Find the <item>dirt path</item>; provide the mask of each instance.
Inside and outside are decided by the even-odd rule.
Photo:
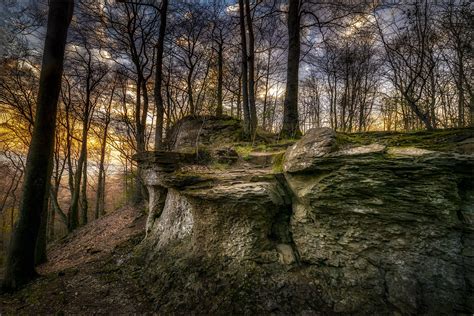
[[[120,277],[120,266],[130,255],[133,248],[143,237],[145,218],[135,208],[125,207],[110,214],[78,230],[66,238],[52,245],[48,252],[49,262],[37,268],[42,276],[16,294],[0,296],[0,315],[63,315],[84,315],[109,314],[113,315],[136,314],[150,314],[152,307],[145,294],[140,288],[125,278]]]

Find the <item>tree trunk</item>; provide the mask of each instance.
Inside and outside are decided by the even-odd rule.
[[[157,52],[155,74],[155,85],[154,89],[155,103],[157,114],[156,124],[155,139],[155,150],[161,149],[163,138],[164,105],[162,93],[163,67],[163,61],[164,43],[166,32],[167,16],[168,0],[162,0],[160,15],[161,21],[160,20],[159,36],[157,46]]]
[[[68,216],[68,228],[69,232],[75,230],[79,225],[79,201],[81,193],[81,181],[85,181],[82,178],[83,175],[84,163],[86,159],[87,151],[87,139],[88,113],[88,109],[86,109],[86,112],[83,117],[82,143],[77,165],[77,169],[75,173],[74,180],[74,189],[71,195],[71,205],[69,209]]]
[[[82,223],[80,224],[84,225],[87,224],[88,220],[88,210],[87,189],[87,185],[88,177],[87,170],[88,166],[87,151],[87,146],[86,144],[86,149],[84,162],[82,171],[83,171],[82,181],[81,186],[81,213]]]
[[[237,97],[237,108],[236,113],[237,111],[237,117],[239,120],[242,119],[242,75],[240,75],[238,81],[238,88],[239,86]]]
[[[58,99],[60,91],[65,47],[68,27],[72,16],[74,0],[49,0],[48,22],[40,78],[37,108],[33,132],[27,158],[25,179],[24,180],[19,219],[14,230],[7,260],[5,277],[2,288],[10,290],[17,289],[34,278],[37,274],[34,268],[35,247],[38,235],[42,214],[52,171],[52,159],[55,137],[56,119]]]
[[[136,146],[137,153],[142,153],[146,151],[146,140],[145,136],[146,126],[146,119],[148,107],[148,95],[146,89],[146,85],[145,80],[142,75],[138,75],[137,86],[136,109],[135,117],[136,123]],[[144,198],[144,186],[142,183],[141,174],[142,174],[140,166],[138,166],[135,176],[135,188],[133,193],[132,202],[134,205],[138,205],[142,203]],[[143,92],[143,106],[142,108],[141,95]]]
[[[246,16],[248,35],[248,57],[247,55],[248,63],[248,93],[250,117],[250,121],[252,138],[256,137],[255,136],[257,125],[258,123],[256,110],[255,89],[255,50],[253,24],[250,7],[250,0],[246,0],[245,8],[246,10]]]
[[[262,126],[263,130],[266,130],[267,124],[267,106],[269,90],[269,85],[270,67],[272,54],[272,50],[273,49],[269,48],[268,53],[268,55],[266,67],[267,68],[265,80],[265,92],[263,105]]]
[[[49,206],[50,214],[48,223],[49,233],[48,237],[50,241],[53,240],[54,240],[55,234],[55,218],[56,212],[53,206],[53,203],[50,199],[49,202]]]
[[[298,113],[298,92],[300,49],[300,18],[299,14],[300,8],[300,0],[289,0],[288,23],[287,21],[289,39],[288,54],[287,72],[286,91],[284,104],[283,123],[281,133],[282,137],[297,137],[301,136],[301,132],[299,128]]]
[[[74,191],[74,175],[72,159],[71,155],[72,139],[71,130],[69,122],[69,113],[67,113],[66,121],[67,133],[66,141],[67,151],[67,156],[68,176],[68,183],[71,197]]]
[[[35,266],[37,266],[46,262],[47,262],[47,237],[48,215],[48,204],[49,199],[48,198],[49,194],[46,193],[46,197],[43,204],[43,209],[40,221],[40,227],[38,233],[38,237],[36,242],[35,257]]]
[[[97,219],[104,213],[104,204],[105,198],[104,200],[105,195],[104,174],[104,168],[103,164],[102,157],[100,162],[98,180],[96,197],[95,214],[94,218]]]
[[[194,69],[192,66],[191,67],[189,70],[187,78],[187,87],[188,101],[190,109],[190,115],[195,115],[196,113],[196,111],[193,97],[192,80]]]
[[[470,109],[469,107],[470,113],[470,127],[474,127],[474,98],[471,97],[470,100]]]
[[[217,96],[217,102],[216,115],[218,116],[222,116],[223,114],[223,44],[221,41],[218,46],[218,69]]]
[[[247,137],[251,136],[251,118],[249,108],[249,102],[248,79],[248,75],[247,52],[247,46],[245,22],[244,5],[243,0],[239,0],[239,16],[241,39],[241,46],[242,62],[241,66],[242,68],[241,72],[242,78],[242,104],[244,119],[244,133]]]
[[[56,214],[57,212],[60,217],[61,221],[67,226],[68,224],[68,219],[67,215],[63,212],[59,205],[58,200],[58,190],[59,186],[55,187],[57,188],[50,188],[49,197],[51,204],[52,207]]]
[[[106,148],[107,142],[108,130],[110,123],[110,119],[112,104],[116,86],[116,82],[114,82],[112,89],[109,103],[106,109],[105,115],[104,128],[101,144],[98,179],[96,199],[95,214],[95,219],[97,219],[101,216],[105,214],[105,168],[104,166],[105,162]]]
[[[461,52],[462,50],[458,49],[457,51],[458,63],[459,70],[458,71],[458,79],[456,83],[457,84],[458,92],[458,127],[464,127],[465,123],[464,112],[465,101],[464,94],[464,84],[463,86],[464,78],[463,56]]]

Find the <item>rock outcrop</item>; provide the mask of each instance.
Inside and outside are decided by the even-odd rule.
[[[438,146],[394,146],[389,142],[371,142],[351,141],[349,136],[335,133],[329,129],[312,130],[286,151],[282,173],[272,168],[242,160],[234,161],[223,170],[209,165],[198,165],[185,160],[171,168],[151,154],[141,158],[145,181],[150,194],[150,210],[147,227],[147,236],[139,249],[146,267],[143,278],[161,313],[229,314],[329,314],[333,313],[378,314],[440,314],[473,313],[474,253],[473,231],[474,207],[474,154],[465,146],[450,146],[446,152]],[[473,131],[465,132],[457,142],[469,144]]]
[[[294,242],[302,261],[314,267],[314,278],[321,282],[326,299],[334,302],[334,311],[347,313],[373,309],[396,311],[406,314],[426,313],[430,314],[458,312],[472,310],[472,286],[474,279],[472,217],[474,213],[473,180],[474,161],[472,155],[440,152],[410,147],[388,147],[378,144],[340,148],[333,145],[325,147],[324,152],[318,147],[307,149],[308,137],[320,135],[318,140],[310,139],[317,144],[335,144],[336,135],[325,130],[312,132],[288,150],[284,166],[286,177],[294,197],[291,226]]]
[[[199,116],[188,116],[175,124],[170,132],[166,142],[170,150],[177,150],[181,151],[188,148],[193,148],[199,145],[213,145],[221,143],[226,143],[239,141],[242,136],[242,128],[240,123],[241,122],[231,117]]]

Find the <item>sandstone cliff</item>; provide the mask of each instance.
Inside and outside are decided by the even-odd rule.
[[[173,132],[172,152],[147,153],[136,157],[144,168],[144,177],[150,196],[147,235],[139,250],[145,269],[141,277],[161,313],[234,314],[317,314],[349,313],[362,314],[448,314],[473,312],[474,252],[474,181],[473,130],[426,133],[413,135],[413,140],[399,134],[369,134],[351,135],[337,134],[329,129],[313,129],[281,155],[283,146],[274,146],[265,152],[238,154],[238,126],[229,120],[208,119],[195,121],[191,119]],[[234,143],[223,142],[227,134]],[[220,141],[212,138],[217,129]]]

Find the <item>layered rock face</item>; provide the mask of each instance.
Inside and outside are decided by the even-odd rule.
[[[473,179],[474,161],[472,156],[453,153],[443,153],[417,148],[392,148],[377,144],[347,148],[338,150],[336,135],[329,129],[312,130],[302,141],[288,150],[284,168],[287,180],[294,194],[293,213],[291,224],[294,241],[303,262],[319,267],[315,271],[315,278],[322,282],[325,295],[334,302],[334,311],[347,312],[362,310],[367,306],[410,314],[423,313],[451,313],[472,310],[472,285],[474,280],[472,220],[474,212],[473,189]]]
[[[473,216],[474,212],[474,157],[468,147],[472,133],[457,139],[456,145],[445,151],[416,147],[403,147],[376,141],[362,144],[345,139],[328,129],[310,130],[300,141],[286,151],[282,173],[270,168],[239,161],[221,169],[190,163],[186,157],[173,155],[173,168],[156,154],[138,157],[144,168],[144,178],[150,194],[150,209],[146,238],[141,246],[141,253],[146,256],[144,282],[157,303],[157,310],[162,313],[249,314],[330,314],[334,313],[379,314],[439,314],[472,313],[474,270]]]

